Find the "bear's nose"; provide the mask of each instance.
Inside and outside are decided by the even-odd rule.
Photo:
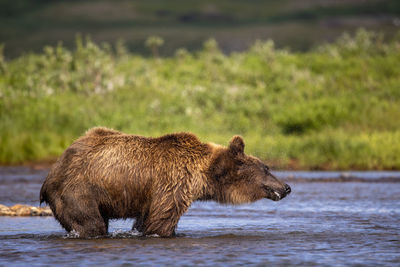
[[[289,194],[291,191],[291,187],[287,184],[285,184],[285,190],[286,194]]]

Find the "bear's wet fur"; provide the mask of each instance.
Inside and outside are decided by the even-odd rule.
[[[203,143],[192,133],[176,133],[154,138],[126,134],[112,129],[98,127],[89,130],[69,147],[65,151],[51,169],[42,186],[40,193],[40,202],[47,202],[53,212],[55,217],[68,232],[74,230],[83,238],[107,235],[109,219],[126,218],[135,218],[134,228],[146,235],[156,234],[162,237],[174,236],[176,227],[181,215],[186,212],[193,201],[200,200],[214,200],[221,203],[239,204],[251,202],[264,198],[280,200],[290,192],[290,187],[273,176],[266,165],[260,159],[244,154],[244,140],[239,136],[234,136],[227,148],[211,143]]]

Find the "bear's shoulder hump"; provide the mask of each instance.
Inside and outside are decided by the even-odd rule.
[[[118,135],[122,134],[122,133],[116,130],[104,127],[96,127],[89,129],[85,134],[85,136],[105,136],[114,135]]]
[[[201,142],[195,134],[187,132],[177,132],[179,133],[174,133],[165,135],[158,138],[158,142],[162,143],[179,144],[195,144],[199,145],[202,144]]]

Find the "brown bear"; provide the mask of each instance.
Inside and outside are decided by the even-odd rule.
[[[55,217],[67,231],[75,230],[81,238],[93,237],[107,234],[109,219],[126,218],[136,218],[134,228],[146,235],[156,234],[162,237],[170,237],[174,235],[180,216],[187,211],[192,202],[198,200],[214,200],[220,203],[238,204],[251,202],[264,198],[268,198],[276,201],[285,197],[291,190],[288,185],[280,181],[270,173],[269,169],[260,159],[244,154],[244,141],[240,136],[233,136],[228,148],[211,143],[203,143],[192,133],[176,133],[154,138],[126,134],[110,129],[98,127],[89,130],[69,147],[52,167],[42,186],[40,193],[40,202],[48,202]]]

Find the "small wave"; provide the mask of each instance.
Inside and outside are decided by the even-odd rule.
[[[0,235],[0,240],[4,240],[19,239],[36,239],[41,236],[40,235],[34,234],[18,234],[14,235]]]
[[[130,231],[126,231],[119,229],[109,234],[110,239],[111,238],[125,238],[138,237],[143,235],[143,234],[135,229]]]
[[[65,239],[75,239],[80,238],[80,236],[78,232],[74,230],[72,230],[72,231],[68,233],[64,236],[62,237]]]
[[[84,239],[118,239],[131,238],[146,237],[155,238],[159,238],[160,236],[156,234],[148,235],[144,236],[141,232],[137,231],[136,229],[128,231],[120,229],[118,229],[104,236],[99,236],[87,238]],[[76,231],[74,230],[62,236],[63,239],[81,239],[80,234]]]
[[[17,239],[36,240],[44,240],[57,239],[64,238],[65,240],[65,235],[57,234],[50,234],[46,235],[40,234],[16,234],[14,235],[0,235],[0,240],[8,240]]]
[[[142,236],[142,233],[141,233],[136,230],[126,231],[119,229],[112,232],[105,236],[98,236],[89,238],[87,239],[91,239],[118,238],[129,238]],[[62,237],[64,238],[62,239],[79,239],[81,238],[79,233],[77,231],[73,230]]]
[[[253,239],[257,239],[263,236],[263,233],[259,232],[260,233],[251,233],[247,231],[248,232],[232,233],[214,234],[215,235],[208,233],[202,233],[201,236],[197,236],[197,238],[202,239],[245,239],[249,240]]]
[[[154,234],[150,235],[146,235],[146,237],[160,238],[161,237],[157,234]]]

